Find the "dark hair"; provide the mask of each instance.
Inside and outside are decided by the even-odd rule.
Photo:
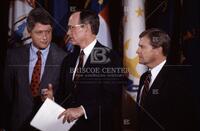
[[[96,36],[99,30],[99,26],[100,24],[98,14],[95,13],[95,12],[88,10],[83,10],[81,11],[80,12],[80,24],[90,24],[93,35],[94,33]]]
[[[148,29],[142,32],[139,36],[139,38],[145,37],[145,36],[149,38],[151,43],[149,44],[151,44],[153,48],[157,48],[162,47],[163,51],[163,55],[166,56],[167,56],[169,51],[170,45],[170,39],[169,35],[165,32],[159,29],[155,28],[150,28],[152,29]]]
[[[33,29],[36,23],[40,23],[46,25],[51,25],[52,28],[53,26],[52,20],[48,12],[42,8],[35,8],[31,10],[28,16],[27,21],[27,28],[28,32],[31,32]]]

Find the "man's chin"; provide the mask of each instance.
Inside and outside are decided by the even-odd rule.
[[[69,42],[73,45],[80,45],[78,43],[71,41],[73,42]]]
[[[41,50],[43,50],[47,48],[49,44],[45,44],[47,45],[41,46],[38,48]]]

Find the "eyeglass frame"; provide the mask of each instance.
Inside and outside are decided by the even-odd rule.
[[[77,27],[82,27],[86,24],[78,24],[74,25],[69,25],[67,26],[67,30],[73,30]]]

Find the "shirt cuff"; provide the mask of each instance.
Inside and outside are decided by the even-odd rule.
[[[87,119],[87,115],[85,110],[83,106],[82,105],[80,106],[83,110],[85,119]]]

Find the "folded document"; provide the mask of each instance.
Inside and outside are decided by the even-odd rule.
[[[67,122],[66,121],[63,125],[62,119],[63,121],[63,117],[62,116],[59,120],[58,117],[65,109],[50,99],[47,98],[34,117],[30,123],[31,125],[32,126],[40,130],[45,131],[67,131],[74,125],[75,121],[69,123]]]

